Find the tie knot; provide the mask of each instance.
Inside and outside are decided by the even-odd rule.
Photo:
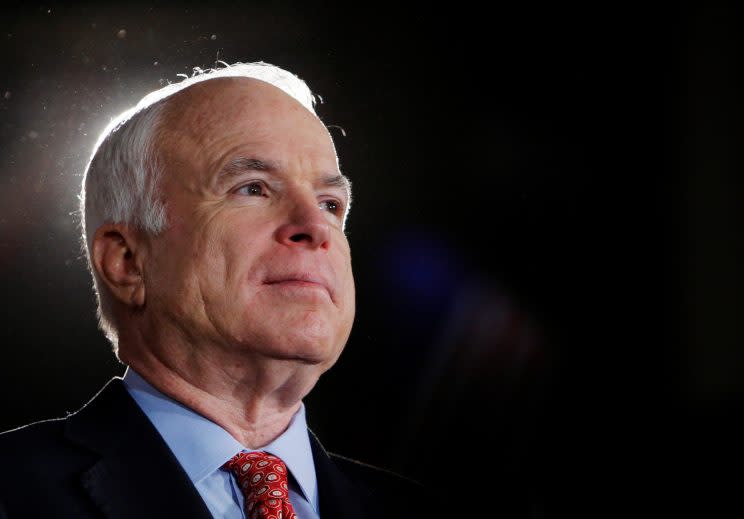
[[[245,499],[245,507],[249,517],[266,518],[272,517],[287,519],[294,517],[294,513],[289,502],[287,475],[287,467],[281,459],[268,453],[260,451],[261,452],[243,452],[236,455],[222,466],[234,474]]]

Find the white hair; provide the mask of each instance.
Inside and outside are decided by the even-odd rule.
[[[111,296],[99,278],[91,258],[92,239],[97,229],[104,223],[124,223],[155,235],[165,230],[167,225],[165,202],[159,197],[158,188],[162,169],[155,146],[155,137],[159,127],[166,102],[173,95],[199,82],[220,78],[241,77],[261,80],[279,88],[298,101],[317,117],[314,107],[315,98],[304,81],[286,70],[264,62],[224,64],[225,68],[205,70],[194,68],[194,75],[150,93],[141,99],[135,106],[112,119],[99,137],[85,171],[80,196],[80,209],[83,247],[93,279],[93,285],[98,305],[97,315],[100,328],[111,342],[116,352],[118,345],[118,333],[113,317]]]

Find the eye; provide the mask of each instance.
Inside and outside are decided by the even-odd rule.
[[[331,200],[324,200],[319,203],[319,208],[322,210],[330,212],[330,213],[338,215],[341,211],[341,205],[338,201],[330,199]]]
[[[266,196],[266,190],[264,185],[260,182],[252,182],[238,188],[235,192],[239,194],[250,196]]]

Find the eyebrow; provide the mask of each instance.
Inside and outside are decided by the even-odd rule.
[[[273,163],[252,158],[239,157],[230,161],[222,167],[217,177],[217,182],[220,183],[227,179],[240,175],[245,172],[253,170],[264,171],[271,171],[277,169]]]
[[[219,185],[227,181],[232,178],[242,175],[247,171],[259,171],[274,172],[280,169],[276,163],[272,161],[243,157],[238,157],[228,162],[220,171],[217,176],[216,183]],[[343,174],[324,176],[321,180],[322,185],[328,187],[338,187],[345,190],[350,201],[351,199],[351,181]]]

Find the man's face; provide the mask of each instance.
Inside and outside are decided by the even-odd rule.
[[[167,209],[168,230],[151,240],[151,251],[145,270],[147,308],[176,326],[200,356],[209,352],[208,347],[241,349],[263,357],[300,360],[327,369],[336,361],[350,333],[355,311],[354,290],[349,247],[343,228],[349,193],[339,169],[333,143],[324,125],[301,104],[277,88],[255,79],[214,79],[196,85],[175,96],[168,103],[158,139],[164,171],[161,186]]]

